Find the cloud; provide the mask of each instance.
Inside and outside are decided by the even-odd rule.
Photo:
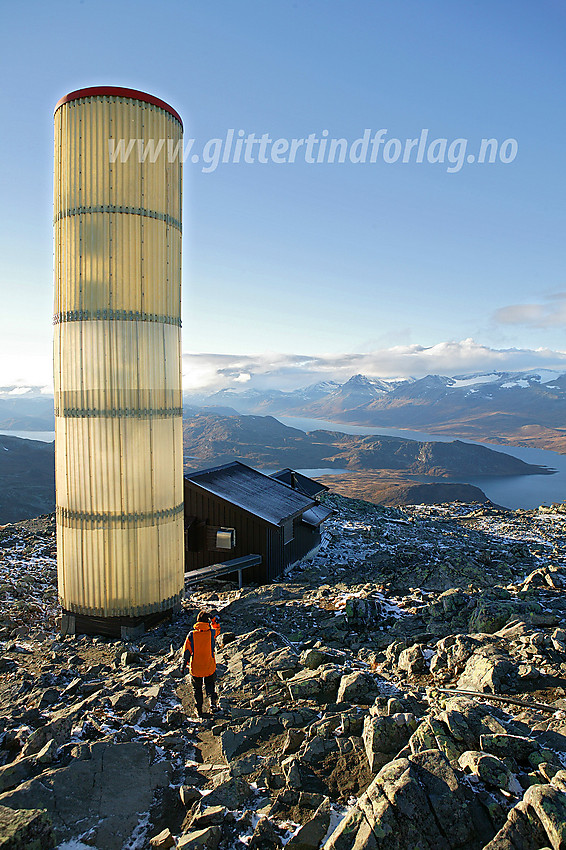
[[[545,303],[533,304],[518,304],[505,306],[497,310],[493,317],[497,323],[511,325],[521,325],[534,328],[545,328],[566,325],[566,292],[559,292],[546,297]]]
[[[545,368],[566,372],[566,352],[543,349],[495,349],[476,343],[472,338],[459,341],[445,341],[432,346],[413,345],[400,345],[365,353],[348,353],[333,355],[311,355],[268,353],[252,355],[183,354],[183,380],[185,391],[207,393],[228,387],[264,390],[269,389],[289,390],[326,380],[345,381],[357,372],[372,377],[388,378],[421,377],[427,374],[457,375],[487,371],[508,371],[512,372]]]

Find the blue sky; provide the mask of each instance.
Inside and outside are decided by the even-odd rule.
[[[564,165],[565,6],[558,0],[448,3],[443,0],[206,0],[190,2],[5,2],[0,7],[3,120],[0,249],[0,383],[48,382],[51,368],[53,107],[61,95],[84,86],[106,84],[142,89],[163,98],[179,111],[197,150],[210,138],[223,138],[228,128],[288,140],[322,132],[354,142],[367,128],[404,141],[429,128],[429,138],[468,139],[468,150],[477,151],[482,138],[517,139],[518,151],[512,163],[470,164],[451,174],[443,163],[309,163],[224,164],[209,174],[190,162],[185,168],[183,350],[192,355],[223,354],[224,381],[277,371],[276,363],[297,364],[314,357],[313,377],[342,375],[349,361],[377,374],[457,373],[482,368],[526,368],[549,365],[563,368],[566,319]],[[218,383],[215,358],[187,357],[187,384]],[[303,384],[312,376],[297,370]]]

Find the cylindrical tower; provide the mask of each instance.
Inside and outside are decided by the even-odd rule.
[[[158,617],[179,604],[184,582],[181,351],[181,243],[182,121],[167,103],[142,92],[116,87],[96,87],[76,91],[59,100],[55,112],[55,166],[54,199],[55,260],[54,371],[56,431],[56,485],[59,595],[69,630],[112,633]]]

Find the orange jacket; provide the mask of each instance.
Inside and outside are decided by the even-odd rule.
[[[213,616],[211,623],[203,622],[194,623],[193,631],[188,634],[183,647],[183,672],[190,658],[190,672],[193,677],[206,677],[211,675],[216,671],[215,648],[215,639],[220,632],[220,622]]]

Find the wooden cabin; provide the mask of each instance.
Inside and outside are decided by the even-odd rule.
[[[321,524],[333,511],[318,504],[315,499],[273,477],[264,474],[240,462],[234,462],[188,474],[184,478],[185,520],[185,563],[187,572],[253,554],[262,555],[262,565],[248,569],[244,575],[244,581],[267,582],[280,575],[286,567],[315,551],[321,543]]]

